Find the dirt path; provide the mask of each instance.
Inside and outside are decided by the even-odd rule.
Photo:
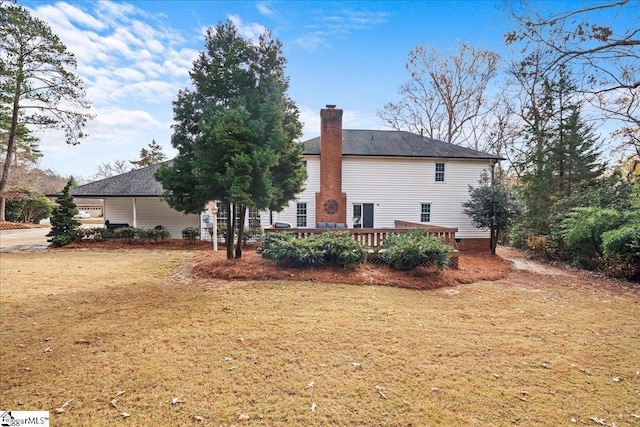
[[[568,267],[553,266],[528,258],[526,254],[516,249],[505,247],[500,247],[497,252],[499,256],[510,263],[512,270],[506,278],[502,279],[506,284],[534,289],[539,291],[543,288],[545,283],[554,282],[569,287],[579,289],[591,289],[620,295],[624,294],[640,296],[640,283],[611,278],[599,273],[583,270],[579,270]]]

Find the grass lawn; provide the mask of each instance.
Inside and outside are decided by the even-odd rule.
[[[323,426],[328,425],[388,426],[495,425],[516,426],[565,425],[640,425],[640,297],[613,284],[601,287],[596,279],[576,274],[550,275],[516,272],[501,280],[426,291],[382,287],[275,281],[241,282],[191,279],[183,267],[196,252],[155,250],[59,251],[0,255],[0,409],[51,411],[51,426],[162,426],[185,425]]]

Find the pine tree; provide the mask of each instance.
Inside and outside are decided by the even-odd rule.
[[[140,151],[140,159],[136,161],[130,161],[131,164],[139,168],[140,168],[157,164],[165,160],[166,156],[162,151],[162,147],[154,139],[149,145],[148,143],[148,149],[143,147]]]
[[[582,120],[580,105],[575,99],[576,86],[572,81],[569,73],[561,69],[555,80],[546,79],[537,91],[531,107],[531,119],[526,133],[528,136],[527,149],[521,161],[521,190],[527,203],[527,208],[524,220],[528,229],[537,234],[548,234],[550,230],[550,218],[554,204],[573,193],[579,183],[593,182],[603,173],[603,166],[598,160],[600,156],[599,143],[592,129]]]
[[[302,161],[302,146],[294,140],[301,136],[302,125],[299,121],[299,111],[287,94],[288,80],[284,73],[286,60],[282,55],[282,45],[265,31],[256,42],[243,39],[233,23],[227,21],[207,30],[205,41],[205,51],[200,53],[190,74],[195,90],[181,90],[174,104],[174,132],[171,143],[179,152],[171,165],[165,165],[158,170],[155,177],[163,184],[165,199],[174,209],[189,213],[200,213],[208,201],[218,200],[229,214],[226,241],[228,258],[240,258],[242,254],[243,223],[248,208],[280,210],[302,190],[306,174]],[[234,256],[233,239],[236,228],[238,238]]]
[[[79,211],[69,190],[75,185],[75,181],[72,176],[68,181],[61,194],[56,198],[57,207],[53,209],[53,213],[51,217],[51,229],[47,236],[52,238],[47,240],[55,247],[60,247],[72,242],[77,234],[77,229],[80,227],[81,223],[73,218]]]

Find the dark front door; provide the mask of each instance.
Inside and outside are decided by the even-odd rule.
[[[363,204],[363,215],[362,224],[363,228],[373,228],[374,224],[374,205],[372,204]]]

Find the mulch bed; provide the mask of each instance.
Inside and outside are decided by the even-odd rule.
[[[150,249],[200,250],[188,267],[191,275],[195,278],[211,280],[244,281],[280,280],[361,285],[380,285],[416,289],[431,289],[486,280],[494,281],[506,277],[510,269],[508,261],[488,253],[472,252],[461,252],[459,259],[459,268],[439,271],[434,267],[421,267],[405,272],[395,271],[384,265],[370,263],[347,269],[334,265],[326,265],[303,268],[288,268],[277,266],[273,261],[263,257],[251,246],[244,248],[241,259],[226,260],[226,248],[221,244],[218,251],[213,253],[211,243],[198,241],[194,244],[178,239],[169,239],[159,243],[136,240],[131,243],[120,239],[109,239],[102,241],[85,241],[68,245],[61,249],[97,248],[102,249],[131,249],[135,248]]]

